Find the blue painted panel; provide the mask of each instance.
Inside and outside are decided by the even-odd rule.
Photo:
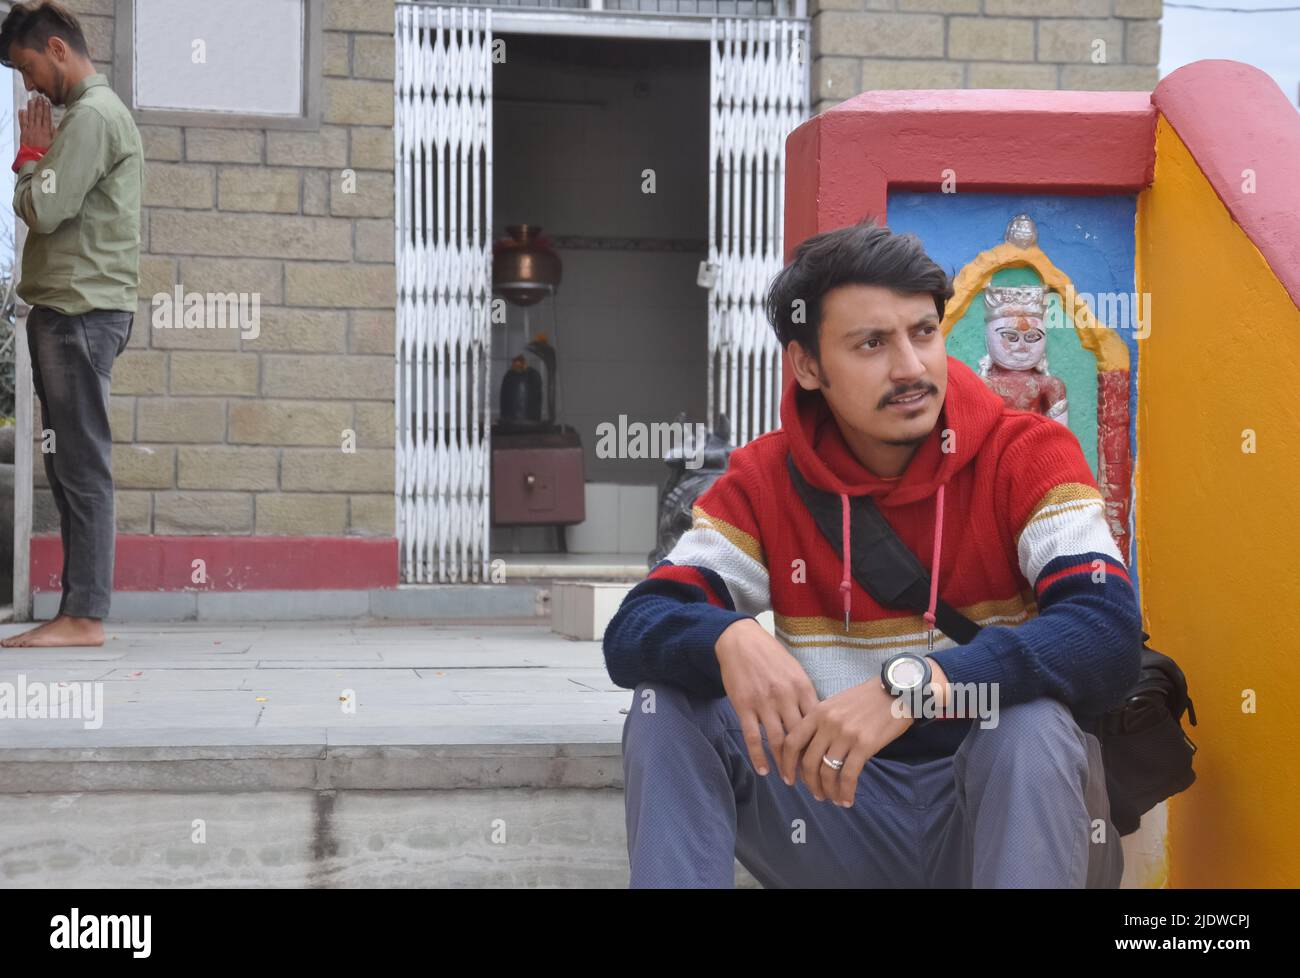
[[[916,233],[933,259],[953,276],[980,253],[1003,242],[1006,225],[1015,214],[1025,212],[1037,223],[1039,248],[1068,276],[1079,293],[1135,293],[1135,195],[1080,196],[1054,195],[911,192],[897,191],[888,196],[887,219],[892,231]],[[1130,300],[1120,321],[1105,324],[1118,330],[1130,353],[1129,439],[1131,456],[1136,459],[1136,396],[1139,362],[1134,303]],[[1130,532],[1130,553],[1125,557],[1136,586],[1137,576],[1132,553],[1137,533]],[[1049,336],[1048,360],[1054,374],[1057,353],[1052,344],[1065,338]],[[1096,465],[1095,432],[1091,444],[1081,436],[1090,464]],[[1070,391],[1072,430],[1077,395]],[[968,346],[969,337],[956,345],[959,349]],[[967,362],[954,348],[953,355]],[[1095,410],[1090,421],[1095,426]]]

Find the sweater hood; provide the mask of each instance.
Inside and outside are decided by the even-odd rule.
[[[806,480],[817,488],[851,497],[871,495],[880,507],[901,506],[928,498],[975,458],[1004,412],[1004,402],[965,363],[947,356],[948,377],[944,403],[935,426],[913,456],[901,477],[885,479],[875,475],[862,465],[851,452],[820,390],[805,391],[791,375],[787,380],[781,406],[781,419],[795,463]],[[941,437],[945,428],[954,431],[951,453],[941,451]]]

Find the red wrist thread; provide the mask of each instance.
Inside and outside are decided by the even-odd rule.
[[[39,161],[45,154],[46,150],[33,147],[26,145],[22,145],[19,150],[12,166],[13,172],[17,173],[25,162],[32,161]]]

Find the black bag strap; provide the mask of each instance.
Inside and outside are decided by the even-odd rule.
[[[858,584],[882,606],[925,613],[928,609],[931,580],[923,567],[887,522],[870,496],[850,497],[851,572]],[[823,535],[842,561],[842,507],[838,495],[811,486],[804,478],[790,455],[787,460],[792,483]],[[960,645],[970,643],[981,627],[939,598],[936,604],[936,627]]]

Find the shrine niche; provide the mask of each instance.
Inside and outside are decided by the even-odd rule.
[[[1077,295],[1070,280],[1038,246],[1036,224],[1027,214],[1017,214],[1008,222],[1004,242],[979,254],[961,269],[953,281],[954,294],[942,323],[950,354],[970,366],[1011,407],[1040,414],[1068,427],[1077,437],[1102,492],[1109,528],[1121,553],[1128,553],[1131,461],[1129,438],[1129,349],[1113,328],[1098,321],[1084,298]]]

